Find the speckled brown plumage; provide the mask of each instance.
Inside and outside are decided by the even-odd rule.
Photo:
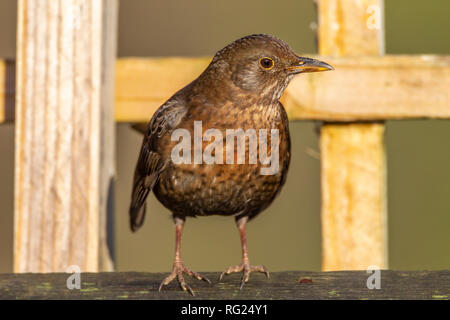
[[[285,182],[290,160],[290,141],[287,115],[279,99],[292,77],[297,73],[319,71],[333,69],[328,65],[319,61],[297,56],[286,43],[274,37],[266,35],[252,35],[237,40],[217,53],[208,67],[198,78],[176,93],[156,111],[149,124],[144,138],[135,172],[130,213],[130,224],[133,232],[143,224],[145,212],[145,201],[149,192],[153,191],[160,202],[172,212],[176,224],[177,244],[173,272],[163,281],[162,286],[177,278],[182,288],[193,293],[192,289],[185,283],[182,273],[184,272],[199,279],[208,280],[184,267],[180,254],[181,234],[185,218],[189,216],[227,215],[235,217],[240,232],[243,249],[243,263],[228,269],[222,275],[234,272],[243,272],[242,285],[247,282],[251,271],[268,272],[263,266],[253,267],[249,265],[245,235],[245,223],[256,216],[272,202]],[[248,140],[246,146],[246,160],[244,164],[183,164],[175,164],[171,158],[171,151],[178,141],[172,141],[171,136],[175,129],[185,129],[193,133],[194,129],[194,121],[202,121],[203,132],[212,128],[220,130],[223,134],[223,145],[225,150],[227,129],[268,129],[278,129],[279,170],[271,175],[260,175],[260,169],[265,166],[259,162],[250,165],[248,152],[249,148]],[[268,155],[272,152],[269,137],[268,144]],[[203,142],[202,147],[203,151],[208,142]],[[235,154],[237,154],[237,143],[235,143]]]

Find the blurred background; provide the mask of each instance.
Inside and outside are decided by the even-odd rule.
[[[289,43],[299,53],[317,53],[315,37],[317,22],[313,0],[258,1],[254,0],[207,1],[203,0],[174,1],[141,0],[127,1],[120,0],[118,52],[119,57],[180,56],[210,56],[230,42],[242,36],[253,33],[267,33],[275,35]],[[389,268],[406,270],[450,269],[450,121],[388,121],[386,131],[388,184]],[[277,200],[248,226],[249,258],[255,264],[265,264],[271,271],[292,270],[320,270],[321,261],[320,208],[320,189],[318,141],[314,122],[290,122],[293,157],[286,185]],[[128,229],[128,210],[132,176],[142,137],[130,128],[130,124],[117,124],[117,165],[115,234],[114,253],[117,271],[136,271],[169,272],[172,266],[174,246],[174,229],[170,214],[152,195],[148,203],[148,215],[144,227],[135,235]],[[386,54],[450,54],[450,0],[423,1],[419,0],[385,0]],[[238,235],[232,218],[220,217],[188,219],[183,237],[183,257],[187,266],[197,271],[220,271],[230,265],[239,263],[241,255]],[[12,272],[13,240],[14,126],[7,124],[0,127],[0,272]],[[15,55],[16,0],[0,0],[0,59],[13,59]]]

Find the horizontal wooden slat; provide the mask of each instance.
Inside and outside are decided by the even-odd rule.
[[[124,122],[148,122],[155,110],[173,94],[196,78],[206,68],[210,61],[210,58],[155,58],[131,59],[130,58],[118,60],[116,67],[116,95],[115,116],[117,121]]]
[[[425,55],[407,56],[388,56],[379,57],[362,57],[340,58],[315,57],[331,63],[337,69],[331,72],[317,73],[296,76],[287,89],[282,99],[291,120],[317,120],[340,121],[418,118],[450,118],[450,56]],[[117,122],[147,122],[155,110],[176,91],[197,77],[209,63],[209,58],[124,58],[117,61],[116,70],[115,117]],[[12,62],[0,62],[0,123],[13,120],[14,75]]]
[[[313,119],[335,121],[358,120],[374,120],[416,118],[450,118],[450,56],[441,56],[424,55],[420,56],[391,56],[329,59],[323,58],[335,67],[335,71],[330,72],[299,76],[293,80],[287,91],[285,106],[291,119],[299,120],[308,119]]]

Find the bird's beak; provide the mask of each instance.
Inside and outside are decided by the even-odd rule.
[[[315,59],[303,57],[299,57],[299,60],[293,65],[287,68],[293,74],[311,72],[316,72],[334,70],[334,68],[330,65],[324,62]]]

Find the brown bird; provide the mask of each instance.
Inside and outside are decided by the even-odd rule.
[[[146,129],[135,172],[130,210],[130,225],[133,232],[143,224],[145,215],[145,200],[152,190],[159,201],[172,212],[176,228],[176,249],[172,272],[160,285],[160,289],[176,278],[183,290],[194,293],[184,280],[183,273],[211,283],[208,279],[184,266],[181,256],[181,236],[186,217],[217,215],[234,216],[240,235],[242,247],[242,263],[225,270],[220,277],[235,272],[243,272],[241,287],[248,281],[251,272],[263,272],[269,278],[269,271],[263,266],[250,266],[246,238],[246,223],[256,216],[272,202],[285,182],[290,160],[290,140],[287,115],[279,100],[284,90],[294,75],[300,73],[333,70],[331,66],[321,61],[297,56],[286,43],[270,35],[256,34],[239,39],[217,52],[208,67],[198,78],[176,93],[156,111]]]

